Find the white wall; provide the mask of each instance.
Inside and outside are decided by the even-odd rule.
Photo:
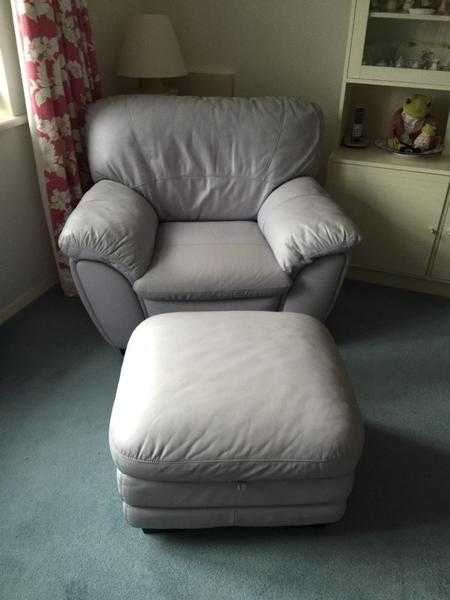
[[[0,131],[0,323],[8,318],[42,293],[56,281],[56,273],[40,198],[29,134],[27,125],[16,127]]]
[[[351,0],[141,0],[142,12],[169,14],[175,26],[187,63],[191,66],[201,66],[216,65],[234,68],[236,72],[236,95],[300,95],[321,105],[325,115],[327,134],[327,149],[336,130],[337,112],[344,63],[346,42]]]
[[[104,97],[122,92],[133,91],[138,86],[131,80],[116,77],[117,62],[125,29],[130,16],[140,10],[141,0],[88,0],[89,13],[96,47],[99,70],[102,78],[102,90]]]

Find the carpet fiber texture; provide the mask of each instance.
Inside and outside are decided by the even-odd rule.
[[[54,289],[7,323],[0,330],[1,405],[0,456],[1,573],[0,596],[1,600],[139,600],[144,599],[243,600],[448,600],[450,596],[450,310],[449,300],[358,283],[346,283],[329,325],[342,352],[360,402],[366,426],[366,444],[346,516],[340,523],[322,528],[255,530],[217,530],[194,535],[148,535],[124,525],[107,438],[108,422],[122,358],[101,339],[78,301],[65,299]]]

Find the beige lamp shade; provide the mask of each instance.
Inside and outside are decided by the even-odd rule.
[[[121,53],[118,70],[118,75],[133,78],[168,78],[185,76],[187,72],[176,35],[168,15],[139,14],[133,17],[127,29]]]

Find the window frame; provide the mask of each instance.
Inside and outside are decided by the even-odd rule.
[[[18,55],[14,30],[14,25],[11,5],[10,0],[0,0],[0,128],[2,129],[22,124],[26,122],[26,110]]]

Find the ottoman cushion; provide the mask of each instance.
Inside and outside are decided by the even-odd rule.
[[[110,425],[110,446],[118,471],[130,478],[155,482],[222,482],[334,478],[351,475],[360,455],[363,439],[361,419],[348,378],[332,338],[324,326],[312,317],[291,313],[246,312],[166,313],[146,320],[133,332],[125,356]]]

